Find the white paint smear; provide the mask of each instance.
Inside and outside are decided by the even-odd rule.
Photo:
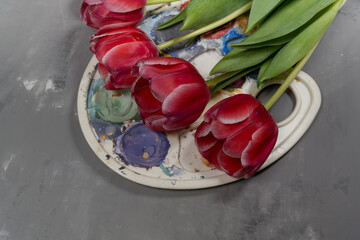
[[[4,171],[6,172],[8,168],[10,163],[14,160],[16,156],[15,154],[11,154],[10,158],[7,160],[6,159],[2,165]]]
[[[38,81],[39,80],[25,80],[24,79],[23,84],[27,91],[31,91],[34,87],[35,85]]]
[[[53,80],[49,79],[46,84],[45,89],[46,92],[52,92],[56,91],[56,90]]]
[[[10,158],[6,160],[2,163],[2,171],[0,173],[0,178],[3,179],[4,179],[5,175],[6,172],[11,162],[15,159],[16,155],[15,154],[11,154]]]

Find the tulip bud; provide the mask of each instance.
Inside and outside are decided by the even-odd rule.
[[[90,44],[90,49],[96,56],[99,62],[99,69],[100,73],[104,79],[104,85],[106,89],[111,90],[122,89],[130,87],[137,77],[131,76],[131,69],[139,60],[144,58],[155,57],[159,55],[157,47],[151,39],[142,31],[136,28],[127,28],[105,31],[103,28],[98,30],[96,34],[92,38]]]
[[[80,13],[81,20],[89,26],[95,29],[98,29],[105,26],[115,28],[115,25],[117,28],[134,27],[144,20],[145,16],[145,12],[146,0],[84,0],[81,7],[81,15]]]
[[[195,141],[199,151],[203,157],[207,159],[210,163],[218,169],[224,171],[229,175],[238,178],[248,178],[255,174],[267,159],[275,145],[278,134],[278,128],[275,121],[270,114],[258,100],[250,95],[240,94],[221,101],[211,108],[205,115],[205,120],[198,128],[195,135]]]
[[[131,88],[132,95],[138,106],[139,113],[145,124],[149,128],[155,131],[170,131],[180,129],[185,127],[196,121],[202,113],[206,106],[210,98],[210,91],[204,80],[195,67],[188,62],[178,58],[161,58],[149,58],[140,60],[133,69],[133,74],[138,77]]]

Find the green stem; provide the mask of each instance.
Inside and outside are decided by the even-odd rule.
[[[269,100],[264,105],[264,106],[268,111],[282,95],[285,92],[292,82],[296,77],[308,61],[315,50],[318,44],[316,44],[316,46],[299,62],[297,64],[279,88]]]
[[[165,3],[169,3],[179,1],[181,0],[147,0],[147,5],[152,5]]]
[[[160,51],[175,44],[200,35],[214,29],[223,25],[233,20],[234,19],[250,10],[252,5],[252,1],[250,1],[250,2],[226,17],[215,22],[209,25],[194,31],[190,33],[180,37],[171,40],[162,44],[158,45],[158,48]]]

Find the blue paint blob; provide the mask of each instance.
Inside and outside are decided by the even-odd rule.
[[[130,126],[122,135],[116,139],[115,147],[115,153],[119,155],[124,162],[131,165],[139,167],[145,167],[147,168],[161,165],[165,159],[167,155],[170,144],[165,134],[153,131],[147,128],[144,124],[140,123],[135,123]]]
[[[220,39],[222,40],[224,44],[224,48],[222,50],[225,55],[229,53],[233,48],[229,45],[241,42],[249,36],[247,35],[242,33],[244,31],[237,27],[236,27],[231,29]]]

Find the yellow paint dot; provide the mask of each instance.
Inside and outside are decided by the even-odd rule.
[[[150,156],[148,152],[144,152],[142,156],[143,159],[149,159],[150,157]]]
[[[159,138],[156,138],[155,141],[158,142],[159,140]]]
[[[204,165],[210,168],[214,168],[213,167],[208,161],[208,160],[202,157],[201,160]]]
[[[107,135],[110,136],[111,136],[115,133],[111,132]]]
[[[234,92],[237,93],[241,93],[243,92],[239,89],[235,89]]]
[[[122,93],[118,93],[116,94],[112,94],[112,97],[121,97],[122,95]]]
[[[119,145],[122,147],[123,147],[123,144]]]
[[[106,139],[106,136],[102,136],[102,139]]]

